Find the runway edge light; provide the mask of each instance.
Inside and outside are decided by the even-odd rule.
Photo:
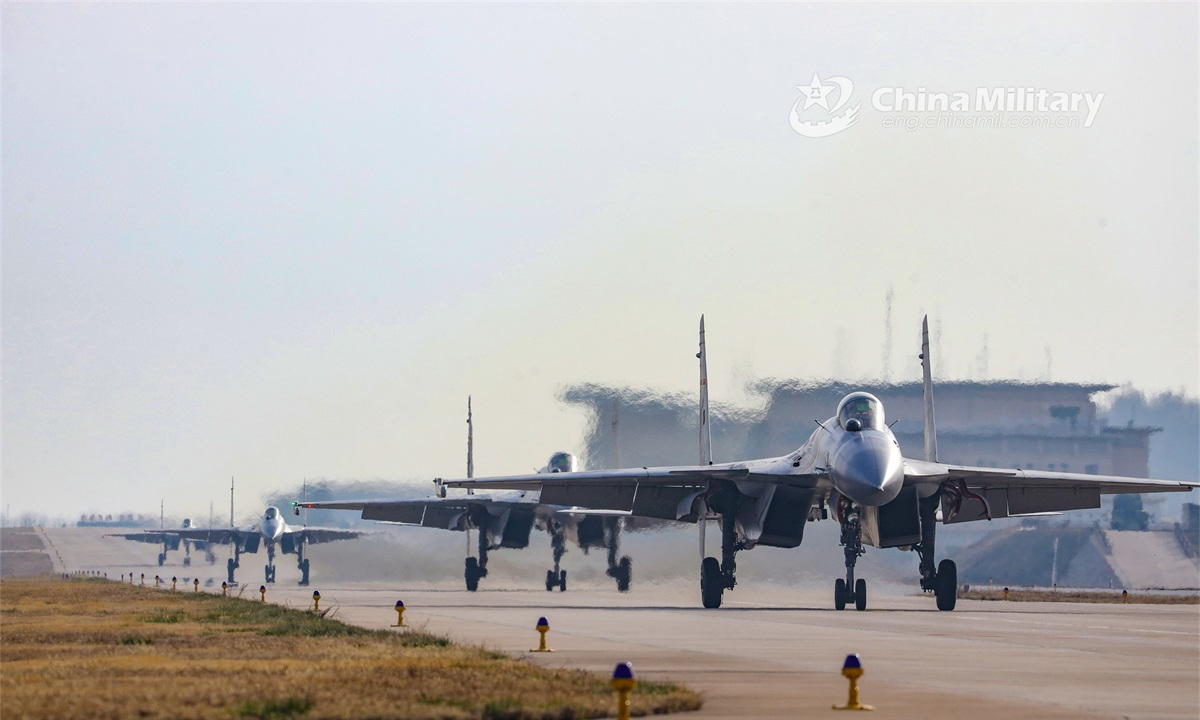
[[[618,705],[617,720],[630,720],[630,708],[629,693],[638,686],[631,663],[627,662],[621,662],[616,665],[609,685],[618,693]]]
[[[850,681],[847,705],[843,706],[833,705],[834,710],[875,710],[873,706],[859,703],[859,694],[857,684],[859,678],[863,675],[863,671],[860,659],[857,654],[851,654],[846,657],[841,673]]]
[[[403,616],[406,609],[402,600],[397,600],[395,606],[398,616],[398,622],[392,627],[406,627],[403,621]]]
[[[540,634],[539,648],[535,649],[531,649],[530,652],[554,652],[553,650],[548,648],[546,644],[546,634],[549,630],[549,626],[546,617],[540,617],[536,626],[536,628]]]
[[[265,585],[260,585],[261,602],[265,603],[265,599],[266,589]]]
[[[314,602],[314,607],[313,611],[319,614],[319,607],[320,595],[319,591],[314,590],[312,595]]]

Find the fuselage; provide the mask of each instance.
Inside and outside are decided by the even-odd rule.
[[[795,474],[826,473],[836,491],[853,502],[867,506],[881,506],[893,500],[900,493],[904,478],[904,460],[895,437],[886,424],[882,404],[876,397],[864,392],[856,392],[845,397],[839,404],[837,415],[821,424],[798,450],[782,458],[759,462],[773,466],[762,470],[776,474]]]
[[[268,507],[260,520],[258,530],[267,543],[272,544],[280,541],[281,538],[288,528],[277,507]]]

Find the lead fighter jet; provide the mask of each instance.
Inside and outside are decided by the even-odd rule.
[[[702,603],[707,609],[720,607],[724,591],[736,587],[736,553],[761,545],[791,548],[801,544],[806,521],[827,518],[831,511],[840,526],[846,573],[834,583],[834,608],[841,610],[851,603],[860,611],[867,607],[866,581],[853,575],[857,558],[865,553],[864,546],[910,548],[919,554],[920,589],[934,594],[939,611],[955,609],[958,571],[950,558],[935,564],[935,536],[938,517],[945,523],[1099,508],[1101,494],[1190,491],[1200,483],[955,465],[938,462],[927,319],[923,319],[921,356],[924,392],[924,458],[905,458],[885,419],[883,404],[868,392],[853,392],[840,401],[834,416],[819,426],[798,450],[781,457],[713,465],[709,429],[704,320],[700,318],[700,464],[693,466],[624,469],[442,481],[446,487],[539,491],[542,503],[603,509],[635,516],[699,523]],[[720,521],[721,559],[705,555],[705,523],[711,518]]]
[[[591,548],[606,548],[608,565],[607,575],[615,580],[619,592],[629,591],[632,579],[632,559],[628,556],[619,557],[619,540],[626,512],[578,508],[542,503],[536,492],[521,490],[510,493],[448,497],[440,480],[434,480],[438,485],[438,497],[419,499],[380,499],[356,501],[333,501],[293,502],[294,512],[298,515],[301,508],[361,511],[361,518],[388,524],[418,526],[466,532],[468,555],[464,563],[464,579],[468,591],[476,591],[480,579],[487,576],[489,551],[503,548],[520,549],[528,546],[532,529],[544,530],[550,535],[554,566],[546,572],[545,585],[547,591],[567,589],[567,571],[560,566],[568,540],[573,540],[585,553]],[[543,475],[576,473],[576,457],[565,452],[556,452],[538,473]],[[467,477],[473,477],[473,424],[469,397],[467,422],[468,428]],[[471,530],[478,530],[477,557],[471,557]]]

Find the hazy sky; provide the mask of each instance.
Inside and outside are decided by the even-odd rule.
[[[155,512],[201,515],[226,503],[231,475],[248,510],[268,491],[311,477],[411,479],[462,474],[466,395],[474,395],[478,473],[528,472],[557,449],[579,451],[585,417],[555,399],[563,384],[586,381],[693,390],[697,319],[706,313],[713,399],[742,402],[745,382],[761,377],[875,378],[884,366],[886,293],[894,290],[892,376],[915,377],[919,318],[927,311],[939,333],[941,376],[1130,383],[1143,390],[1197,392],[1197,5],[1050,4],[721,5],[35,4],[3,3],[3,502],[16,513]],[[893,127],[896,115],[925,119],[937,113],[889,112],[872,102],[878,88],[974,96],[981,87],[1104,95],[1090,127],[1077,126],[1087,112],[1011,112],[1072,120],[1076,127]],[[803,137],[788,123],[796,101],[805,119],[819,122],[860,104],[857,124],[831,137]],[[849,102],[805,95],[815,76],[853,81]],[[952,119],[996,115],[972,110],[943,113]]]

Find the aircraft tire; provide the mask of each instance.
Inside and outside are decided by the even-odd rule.
[[[617,574],[617,587],[619,592],[628,592],[631,586],[632,568],[632,559],[628,556],[623,556],[620,561]]]
[[[701,586],[703,606],[709,609],[715,609],[720,607],[724,588],[724,581],[719,562],[715,557],[707,557],[702,560],[701,577]]]
[[[554,571],[552,570],[547,570],[545,584],[547,591],[552,591],[557,584]]]
[[[558,585],[560,591],[565,592],[567,588],[567,570],[561,570]]]
[[[158,556],[158,566],[163,566],[165,561],[166,556],[165,553],[160,553]]]
[[[864,579],[857,579],[855,585],[854,601],[856,610],[861,611],[866,610],[867,599],[866,583]]]
[[[835,582],[835,610],[841,611],[845,609],[847,598],[847,589],[845,579],[838,578]]]
[[[191,561],[190,557],[185,557],[183,563],[184,567],[190,566],[191,562]]]
[[[480,577],[477,559],[472,557],[466,558],[464,574],[467,590],[474,593],[478,587],[478,582]]]
[[[939,564],[937,572],[935,596],[938,610],[943,611],[953,611],[956,605],[957,595],[957,568],[953,560],[943,559]]]

